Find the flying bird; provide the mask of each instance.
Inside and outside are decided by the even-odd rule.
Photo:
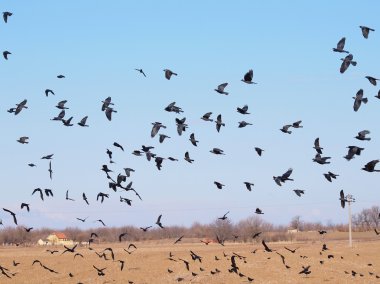
[[[21,203],[21,208],[22,210],[25,206],[28,212],[30,212],[30,206],[29,208],[30,204],[25,203]]]
[[[294,190],[293,190],[297,196],[301,197],[302,194],[304,194],[304,190],[296,189]]]
[[[194,160],[190,158],[189,153],[190,152],[185,152],[185,158],[184,158],[187,162],[192,163]]]
[[[65,198],[66,200],[75,201],[74,199],[70,198],[69,197],[68,193],[69,189],[68,191],[67,189]]]
[[[380,172],[380,169],[375,169],[376,164],[380,161],[380,160],[373,160],[369,162],[364,166],[365,167],[361,169],[368,172]]]
[[[237,122],[239,123],[238,128],[243,128],[249,125],[253,125],[254,124],[244,121],[239,121],[241,122]]]
[[[16,214],[10,210],[5,208],[2,209],[6,212],[7,212],[12,215],[14,223],[16,224],[14,225],[18,225],[17,222]]]
[[[86,123],[88,116],[86,116],[82,118],[78,124],[79,125],[83,127],[89,127],[89,125],[86,125]]]
[[[214,90],[219,93],[221,94],[228,95],[229,93],[224,91],[224,90],[228,84],[229,83],[224,83],[219,85],[218,86],[215,90],[214,88]]]
[[[123,152],[124,150],[123,145],[122,147],[119,143],[115,142],[113,144],[114,146],[120,148]]]
[[[54,91],[50,89],[46,89],[45,92],[45,96],[48,97],[49,93],[53,95],[55,95]]]
[[[358,111],[360,107],[362,102],[365,104],[368,102],[368,98],[363,98],[363,89],[360,89],[356,94],[356,96],[352,98],[355,100],[354,103],[353,108],[356,113]]]
[[[145,78],[146,76],[146,75],[142,69],[134,69],[137,71],[143,75],[144,75]]]
[[[370,137],[366,137],[367,134],[370,134],[370,131],[368,130],[363,130],[357,133],[359,134],[353,138],[355,138],[362,141],[366,140],[369,141],[372,139]]]
[[[322,165],[325,164],[329,164],[331,163],[327,160],[331,159],[331,157],[322,157],[318,152],[312,160],[317,163]]]
[[[268,247],[264,240],[262,240],[262,245],[263,245],[266,252],[272,252],[273,250]]]
[[[197,144],[199,141],[195,139],[195,136],[193,132],[190,136],[190,139],[189,139],[191,143],[195,146],[197,146]]]
[[[30,141],[26,141],[30,138],[25,136],[24,136],[22,137],[21,137],[17,140],[16,141],[22,144],[28,144],[29,142]]]
[[[17,106],[15,111],[14,114],[16,115],[20,113],[22,109],[27,108],[25,109],[29,108],[26,106],[27,101],[26,99],[24,100],[18,104],[15,105]]]
[[[42,188],[37,188],[33,190],[32,195],[34,195],[34,193],[39,192],[40,193],[40,197],[43,202],[44,200],[43,193],[41,189]]]
[[[222,122],[222,117],[220,113],[217,117],[217,120],[215,121],[216,125],[216,128],[219,133],[221,126],[225,126],[225,123]]]
[[[293,169],[291,168],[290,168],[281,176],[276,176],[278,177],[273,176],[273,178],[277,185],[281,186],[281,182],[284,183],[288,180],[291,181],[292,181],[294,180],[289,178],[292,173]]]
[[[99,222],[100,223],[104,226],[106,226],[104,222],[100,219],[96,220],[95,221],[95,222]]]
[[[9,17],[13,15],[13,13],[11,12],[5,11],[7,12],[3,12],[3,19],[6,24],[8,21],[8,17]]]
[[[48,170],[50,179],[52,180],[52,176],[53,172],[51,165],[51,159],[49,162],[49,169]]]
[[[83,200],[87,203],[88,206],[89,204],[87,197],[85,193],[83,193],[82,196]]]
[[[376,86],[377,84],[377,82],[375,81],[379,80],[380,80],[380,79],[375,78],[370,76],[365,76],[365,78],[367,78],[372,85]]]
[[[57,76],[58,79],[62,79],[66,77],[65,76],[60,74],[60,75]]]
[[[362,32],[363,37],[366,39],[368,39],[368,36],[370,31],[375,31],[374,29],[364,26],[359,26]]]
[[[152,123],[153,126],[151,132],[151,138],[155,138],[153,137],[157,134],[161,127],[164,128],[166,128],[166,126],[159,122]]]
[[[210,152],[217,155],[225,155],[223,150],[218,148],[213,148],[213,149],[208,152]]]
[[[249,182],[244,182],[245,185],[248,191],[251,191],[253,186],[254,186],[254,184]]]
[[[228,212],[223,215],[224,216],[217,218],[220,220],[226,220],[228,218],[227,215],[229,212],[228,210]]]
[[[8,51],[4,51],[3,54],[4,59],[7,60],[8,60],[8,55],[11,55],[12,53]]]
[[[344,192],[342,189],[340,192],[340,197],[339,199],[341,203],[341,207],[344,208],[345,208],[345,202],[347,202],[347,200],[344,194]]]
[[[177,75],[179,74],[172,72],[174,71],[172,71],[168,69],[164,69],[163,71],[165,72],[165,78],[168,80],[170,80],[172,75],[178,76]]]
[[[261,209],[257,208],[256,209],[254,213],[257,214],[264,214]]]
[[[164,228],[161,222],[162,215],[163,214],[159,215],[155,224],[156,224],[161,228],[163,229]]]
[[[330,172],[326,173],[323,174],[326,179],[330,182],[332,182],[332,179],[336,179],[338,175],[333,173],[329,171]]]
[[[348,55],[343,59],[341,60],[343,61],[340,67],[340,73],[342,74],[347,70],[350,65],[356,66],[356,62],[354,61],[353,60],[353,56],[354,55],[350,54]]]
[[[204,114],[201,118],[202,120],[207,121],[211,121],[212,123],[213,119],[210,119],[210,117],[212,114],[212,112],[208,112]]]
[[[223,185],[224,187],[225,185],[219,182],[215,181],[214,182],[214,183],[217,187],[218,189],[222,189]]]
[[[252,81],[253,79],[253,71],[251,68],[244,76],[244,77],[241,81],[248,84],[257,84],[257,83]]]
[[[332,49],[334,52],[345,53],[349,53],[348,51],[344,50],[345,42],[346,38],[344,37],[342,38],[341,38],[337,44],[337,47]]]
[[[279,130],[282,131],[284,133],[290,134],[293,132],[288,129],[294,126],[291,125],[285,125]]]

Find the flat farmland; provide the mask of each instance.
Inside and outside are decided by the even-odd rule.
[[[9,278],[0,274],[0,283],[129,283],[190,283],[213,283],[217,284],[246,283],[380,283],[380,240],[366,239],[354,242],[353,248],[348,248],[347,241],[339,240],[327,240],[321,239],[317,241],[284,243],[266,243],[273,252],[266,252],[261,243],[227,243],[223,246],[213,243],[207,245],[184,240],[176,245],[170,240],[166,241],[134,242],[137,249],[132,248],[128,249],[129,242],[91,245],[91,250],[85,247],[77,247],[74,253],[68,252],[62,255],[64,248],[60,246],[54,247],[0,247],[0,265],[8,269]],[[241,275],[229,272],[232,263],[231,258],[233,254],[238,271]],[[105,251],[106,259],[98,257],[108,246],[113,249],[115,262],[109,251]],[[301,274],[302,266],[310,266],[310,275]],[[190,250],[201,257],[201,262],[192,260]],[[104,276],[99,276],[93,265],[100,269],[104,269]],[[57,253],[52,254],[45,249],[58,250]],[[285,246],[292,250],[296,249],[295,253],[285,250]],[[124,267],[121,272],[121,264],[118,260],[124,261]],[[39,260],[42,264],[36,263],[32,266],[33,260]],[[322,251],[323,244],[327,245],[327,250]],[[75,253],[80,253],[84,257],[78,256],[74,257]],[[185,261],[189,262],[189,270],[187,270]],[[13,266],[13,260],[21,264]],[[280,255],[284,256],[284,264]],[[48,269],[56,271],[51,273]]]

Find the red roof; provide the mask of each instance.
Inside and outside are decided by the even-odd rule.
[[[53,235],[56,235],[58,239],[67,239],[66,235],[64,233],[60,232],[54,232]]]

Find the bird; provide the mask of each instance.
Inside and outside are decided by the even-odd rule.
[[[161,222],[162,215],[163,214],[159,215],[155,224],[159,226],[159,227],[163,229],[164,228]]]
[[[112,114],[113,112],[117,113],[117,111],[110,107],[107,107],[105,111],[105,114],[108,120],[111,121],[112,119]]]
[[[370,137],[366,137],[366,135],[370,134],[370,131],[368,130],[363,130],[357,133],[359,134],[353,138],[355,138],[362,141],[367,140],[365,141],[370,141],[371,139]]]
[[[340,192],[340,196],[339,200],[341,201],[341,207],[344,208],[345,208],[345,203],[347,200],[344,194],[344,192],[342,189]]]
[[[325,234],[328,232],[324,230],[318,230],[318,233],[321,235]]]
[[[343,61],[340,67],[340,73],[342,74],[347,70],[350,65],[356,66],[356,62],[354,61],[353,60],[353,56],[354,55],[350,54],[348,55],[343,59],[341,60]]]
[[[302,270],[298,273],[300,274],[304,274],[307,275],[311,273],[312,272],[308,269],[310,269],[310,265],[308,266],[302,266]]]
[[[263,232],[258,232],[254,234],[253,234],[252,238],[255,239],[255,238],[260,236],[262,233]]]
[[[248,84],[257,84],[257,83],[252,81],[253,77],[253,71],[251,68],[244,76],[244,77],[241,81]]]
[[[364,26],[359,26],[362,32],[363,37],[366,39],[368,39],[368,36],[370,31],[375,31],[374,29]]]
[[[222,189],[223,185],[224,187],[225,185],[219,182],[215,181],[214,182],[214,183],[217,187],[218,189]]]
[[[222,122],[222,117],[220,113],[217,117],[217,120],[215,121],[216,125],[216,128],[219,133],[220,131],[221,126],[225,126],[225,123]]]
[[[94,267],[97,271],[98,276],[105,276],[104,270],[107,268],[100,268],[102,269],[95,267],[97,266],[93,265],[93,269]]]
[[[48,97],[49,93],[53,95],[55,95],[54,91],[50,89],[46,89],[45,92],[45,96]]]
[[[256,147],[254,148],[258,155],[261,156],[264,150],[258,147]]]
[[[319,137],[315,139],[314,143],[314,147],[313,148],[318,152],[316,153],[322,154],[322,152],[323,148],[319,146],[321,145],[320,144]]]
[[[28,144],[29,142],[30,141],[26,141],[30,138],[26,136],[23,136],[21,137],[17,140],[16,141],[22,144]]]
[[[27,211],[30,212],[30,206],[29,208],[30,204],[25,203],[21,203],[21,207],[19,208],[24,209],[22,208],[26,207]]]
[[[253,125],[254,124],[244,121],[239,121],[241,122],[237,122],[239,123],[238,128],[243,128],[249,125]]]
[[[279,130],[282,131],[284,133],[290,134],[293,132],[288,129],[294,126],[291,125],[285,125]]]
[[[375,78],[370,76],[365,76],[366,80],[367,78],[371,84],[375,86],[377,85],[377,82],[375,81],[379,80],[380,80],[380,79]]]
[[[63,254],[67,252],[74,253],[76,248],[78,244],[76,244],[71,248],[70,248],[65,245],[64,246],[65,250],[60,254]]]
[[[342,38],[341,38],[337,44],[337,47],[332,49],[334,52],[345,53],[349,53],[348,51],[344,50],[345,42],[346,38],[344,37]]]
[[[159,143],[163,143],[166,138],[172,138],[164,134],[159,134]]]
[[[356,113],[358,111],[360,107],[362,102],[365,104],[368,102],[368,98],[363,98],[363,89],[360,89],[356,94],[356,96],[352,98],[355,100],[354,103],[353,108]]]
[[[49,169],[48,170],[50,179],[52,179],[53,169],[52,171],[51,163],[51,159],[49,162]]]
[[[202,120],[207,121],[213,122],[213,119],[210,119],[210,117],[212,114],[212,112],[208,112],[204,114],[201,118]]]
[[[290,168],[281,176],[276,176],[278,177],[273,176],[273,178],[277,185],[281,186],[281,182],[284,183],[288,180],[291,181],[292,181],[294,180],[289,178],[292,173],[293,169],[291,168]]]
[[[43,194],[42,190],[39,188],[37,188],[33,190],[32,195],[37,192],[41,193],[40,194],[40,197],[42,201],[44,201]]]
[[[322,165],[325,164],[329,164],[331,163],[327,160],[331,159],[331,157],[322,157],[321,154],[317,153],[313,159],[312,160],[317,163]]]
[[[63,117],[64,119],[65,114],[65,110],[63,110],[58,114],[59,115],[51,119],[53,121],[62,121]]]
[[[64,126],[69,126],[67,127],[72,126],[74,125],[72,124],[71,123],[71,122],[73,118],[74,117],[70,117],[70,118],[66,120],[64,119],[61,120]]]
[[[27,108],[25,109],[29,108],[26,106],[27,100],[28,99],[24,99],[23,101],[18,104],[15,105],[17,106],[15,111],[14,112],[15,116],[16,115],[20,113],[22,109]]]
[[[182,236],[181,236],[175,240],[174,244],[176,244],[181,241],[184,236],[183,234]]]
[[[292,125],[293,128],[303,128],[303,126],[299,124],[303,123],[302,122],[302,120],[298,120],[300,121],[293,122]]]
[[[14,223],[16,224],[14,225],[18,225],[17,222],[16,214],[10,210],[5,208],[2,209],[6,212],[7,212],[12,215]]]
[[[293,190],[297,196],[301,197],[302,194],[304,194],[304,190],[296,189],[294,190]]]
[[[172,71],[168,69],[164,69],[163,71],[165,72],[165,78],[168,80],[170,80],[172,75],[178,76],[177,75],[179,74],[172,72],[174,71]]]
[[[102,202],[103,204],[104,198],[109,198],[109,194],[104,194],[106,193],[99,192],[97,195],[97,202],[100,196],[101,200],[101,204]]]
[[[74,199],[70,198],[69,199],[68,193],[69,189],[68,191],[67,189],[65,198],[66,200],[75,201]]]
[[[189,152],[185,152],[185,158],[184,158],[187,162],[192,163],[194,160],[190,158]]]
[[[360,155],[361,153],[361,152],[365,149],[357,146],[349,146],[346,148],[349,148],[347,155],[343,157],[348,161],[349,161],[354,158],[355,155]]]
[[[362,170],[369,172],[380,172],[380,169],[375,169],[376,164],[380,161],[378,158],[377,160],[373,160],[367,163]]]
[[[33,228],[34,227],[28,227],[30,228],[25,227],[24,228],[26,232],[30,232]]]
[[[144,232],[149,231],[147,230],[153,226],[148,226],[146,227],[140,227],[140,229],[144,231]]]
[[[33,163],[29,163],[28,166],[31,167],[35,167],[38,166]]]
[[[272,252],[273,250],[268,247],[264,240],[262,240],[262,245],[263,245],[266,252]]]
[[[127,235],[127,232],[123,232],[125,233],[121,233],[118,238],[119,240],[119,242],[121,242],[123,237]]]
[[[82,198],[87,204],[88,206],[89,204],[87,197],[85,193],[82,193]]]
[[[326,173],[323,174],[326,179],[330,182],[332,182],[332,178],[335,179],[336,179],[337,176],[340,176],[329,171],[330,172]]]
[[[229,212],[228,210],[228,212],[223,215],[224,216],[217,218],[220,220],[226,220],[228,218],[227,215]]]
[[[380,89],[375,97],[379,99],[380,99]]]
[[[151,138],[155,138],[153,137],[157,134],[161,127],[164,128],[166,128],[166,126],[159,122],[155,122],[151,124],[153,125],[151,132]]]
[[[46,197],[47,196],[52,196],[53,198],[53,193],[51,189],[44,189]]]
[[[55,107],[62,110],[68,109],[70,108],[65,107],[65,105],[67,102],[67,100],[63,100],[63,101],[58,102],[57,106]]]
[[[197,144],[199,141],[195,139],[195,135],[193,132],[190,136],[190,139],[189,139],[191,143],[195,146],[197,146]]]
[[[134,69],[145,76],[143,77],[146,77],[146,75],[142,69],[138,69],[136,68]]]
[[[3,54],[4,59],[7,60],[8,60],[8,55],[11,55],[12,53],[8,51],[4,51]]]
[[[174,102],[170,103],[167,107],[166,106],[164,110],[169,112],[173,112],[178,113],[178,114],[183,112],[182,108],[175,105],[176,103],[177,102]]]
[[[85,222],[89,217],[84,218],[84,219],[76,217],[76,219],[82,222]]]
[[[123,146],[116,142],[115,143],[114,141],[113,146],[120,148],[123,152],[124,150]]]
[[[176,118],[177,132],[180,135],[182,135],[182,132],[185,131],[188,126],[185,122],[186,120],[185,116],[184,118],[180,119]]]
[[[8,17],[12,16],[14,14],[12,12],[6,11],[7,12],[3,12],[3,19],[6,24],[8,21]]]
[[[286,247],[284,247],[284,248],[294,254],[295,253],[297,249],[300,249],[298,248],[297,248],[293,250]]]
[[[124,198],[120,196],[120,202],[124,202],[128,204],[129,206],[133,205],[130,203],[133,201],[130,199]]]
[[[249,182],[244,182],[245,185],[248,191],[251,191],[253,186],[254,186],[254,184]]]
[[[65,76],[61,74],[59,75],[57,75],[58,80],[59,79],[61,79],[65,78]]]
[[[214,89],[215,91],[221,94],[228,95],[229,93],[224,91],[224,90],[228,84],[229,83],[225,83],[218,85],[216,89]]]
[[[248,110],[248,105],[244,105],[244,106],[240,108],[241,107],[237,107],[237,112],[244,115],[249,114],[251,114],[247,112]]]
[[[217,155],[225,155],[224,151],[221,149],[217,148],[213,148],[213,149],[208,152],[210,152]]]
[[[376,235],[380,235],[380,232],[376,230],[378,229],[374,228],[374,232],[375,230]]]
[[[163,161],[165,158],[159,157],[155,157],[156,168],[157,166],[158,170],[161,170],[162,165]]]
[[[100,219],[96,220],[95,221],[95,222],[99,222],[100,223],[104,226],[106,226],[104,222]]]
[[[254,213],[259,214],[264,214],[261,209],[257,208],[256,209]]]
[[[76,123],[79,125],[83,127],[89,127],[89,125],[86,125],[86,123],[88,116],[86,116],[82,118],[79,123]]]

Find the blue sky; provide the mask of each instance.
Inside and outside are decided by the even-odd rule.
[[[378,30],[363,39],[358,25],[365,25],[377,29],[379,4],[375,1],[319,1],[312,4],[305,1],[292,1],[290,5],[284,1],[147,1],[71,1],[1,1],[1,10],[15,13],[7,23],[0,23],[1,49],[12,52],[8,61],[1,59],[0,68],[2,91],[0,118],[2,125],[2,197],[0,206],[15,211],[21,224],[35,227],[98,226],[91,221],[101,218],[109,226],[135,225],[140,226],[153,224],[159,214],[163,214],[163,225],[190,225],[194,222],[208,223],[230,210],[231,221],[238,221],[251,215],[258,206],[265,212],[264,219],[277,224],[287,224],[294,215],[301,215],[304,221],[344,222],[348,213],[341,209],[338,200],[340,189],[353,194],[357,199],[353,211],[379,204],[380,198],[376,188],[380,174],[360,171],[364,164],[379,157],[379,134],[378,118],[380,100],[374,98],[380,88],[370,85],[365,76],[380,77],[378,52],[380,43]],[[108,162],[106,148],[113,150],[115,164],[108,166],[117,173],[127,166],[137,170],[130,179],[144,201],[130,194],[115,193],[108,189],[108,181],[100,168]],[[90,128],[65,127],[59,122],[49,121],[60,111],[53,106],[66,98],[69,109],[66,113],[76,123],[87,114]],[[163,157],[174,156],[179,162],[164,161],[161,172],[143,157],[135,157],[130,153],[143,145],[155,146],[154,153]],[[331,50],[344,35],[347,48],[358,62],[356,67],[351,66],[343,75],[339,73],[341,55]],[[316,151],[312,148],[315,137],[319,137],[325,156],[332,156],[331,165],[319,165],[311,161]],[[168,129],[159,131],[172,137],[162,144],[149,136],[153,121],[161,121]],[[101,100],[111,95],[117,111],[110,123],[101,111]],[[226,126],[217,134],[214,123],[200,121],[201,115],[213,111],[212,119],[221,113]],[[291,166],[294,170],[292,176],[295,181],[278,188],[271,176],[283,174]],[[353,97],[361,87],[369,101],[356,114],[353,110]],[[55,197],[42,202],[30,193],[37,187],[54,189]],[[349,162],[343,159],[348,145],[364,146],[362,155]],[[279,127],[302,119],[304,128],[294,129],[291,136],[280,132]],[[5,111],[24,99],[28,99],[28,108],[16,116]],[[181,137],[176,133],[175,120],[185,116],[189,127]],[[181,115],[165,112],[164,107],[174,101],[185,111]],[[363,128],[371,131],[371,142],[359,141],[353,138]],[[54,176],[51,182],[48,175],[48,162],[39,159],[52,152]],[[240,81],[249,69],[253,69],[255,85],[247,85]],[[223,82],[228,82],[228,96],[218,94],[213,90]],[[331,171],[340,175],[333,183],[328,183],[321,174]],[[110,199],[101,204],[95,200],[99,191],[110,194]],[[236,106],[249,105],[250,115],[244,116],[236,112]],[[164,78],[165,67],[179,73],[169,81]],[[196,149],[187,139],[193,131],[200,142]],[[224,149],[226,156],[216,156],[208,152],[214,147]],[[120,195],[133,199],[132,208],[118,201]],[[24,146],[15,141],[21,136],[30,136],[30,143]],[[7,213],[1,212],[0,217],[5,225],[13,225]],[[243,181],[255,182],[254,191],[248,192],[244,186]],[[31,213],[19,209],[21,202],[31,203]],[[187,150],[196,162],[189,164],[182,159]],[[253,126],[237,129],[240,120],[251,122]],[[300,199],[291,191],[297,188],[306,190]],[[266,151],[259,158],[254,149],[257,145]],[[90,207],[81,200],[82,191],[89,197]],[[64,200],[66,189],[76,201],[72,202]],[[44,92],[48,88],[54,90],[55,96],[45,97]],[[116,141],[123,145],[125,153],[111,145]],[[216,190],[215,180],[227,185],[221,190]],[[89,221],[83,224],[74,217],[88,217]],[[143,68],[146,79],[133,68]],[[67,78],[60,80],[55,77],[63,73]],[[30,162],[37,164],[36,168],[27,167]]]

